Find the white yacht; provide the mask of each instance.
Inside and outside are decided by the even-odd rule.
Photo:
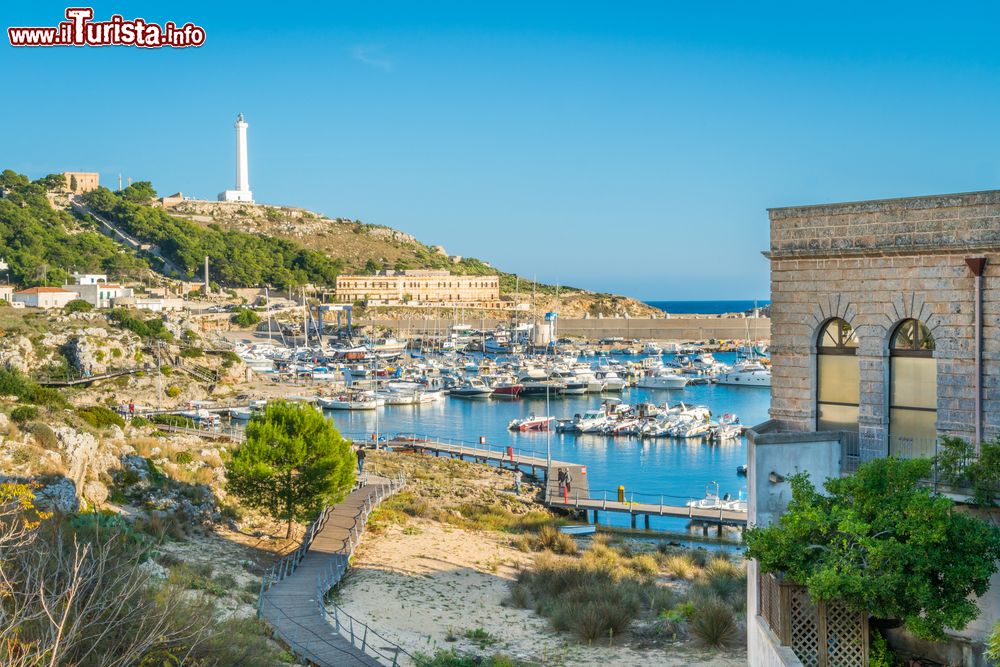
[[[637,388],[650,389],[682,389],[688,384],[689,380],[685,377],[665,368],[654,372],[644,375],[637,380],[636,385]]]
[[[641,348],[641,353],[647,355],[652,355],[657,356],[663,354],[663,348],[653,341],[648,341],[650,342],[645,343],[642,349]]]
[[[738,386],[746,386],[771,387],[772,377],[771,370],[758,362],[751,362],[743,364],[738,364],[731,369],[716,376],[717,383],[722,384]]]
[[[620,377],[615,371],[610,370],[599,373],[597,377],[604,382],[603,392],[619,392],[623,390],[627,384],[625,380]]]

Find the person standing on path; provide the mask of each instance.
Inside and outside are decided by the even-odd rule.
[[[559,468],[558,471],[557,476],[559,495],[565,497],[566,493],[565,489],[566,485],[567,472],[565,468]]]
[[[366,454],[365,449],[363,447],[359,447],[356,453],[358,469],[359,474],[363,474],[363,471]]]
[[[571,491],[572,476],[568,469],[565,474],[565,491],[564,496],[567,503],[568,503],[568,496]]]
[[[522,475],[521,471],[515,467],[513,474],[516,495],[520,496],[521,493]]]

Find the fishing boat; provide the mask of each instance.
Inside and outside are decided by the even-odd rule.
[[[549,430],[551,424],[555,418],[550,416],[538,417],[534,415],[530,415],[525,418],[511,420],[508,425],[509,430],[522,432],[531,431],[544,431]]]

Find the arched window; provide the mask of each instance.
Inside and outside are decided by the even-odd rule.
[[[927,326],[917,319],[908,319],[899,323],[890,340],[889,435],[894,438],[926,438],[931,439],[936,438],[937,396],[936,362],[933,356],[935,342]]]
[[[845,319],[830,319],[821,329],[817,342],[816,368],[817,376],[816,409],[817,415],[817,431],[836,430],[858,431],[859,399],[859,362],[856,354],[857,346],[854,329]]]

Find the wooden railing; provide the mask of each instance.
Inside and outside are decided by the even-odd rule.
[[[813,602],[804,587],[786,581],[772,573],[760,573],[758,579],[758,615],[770,628],[782,645],[789,646],[805,667],[867,667],[869,663],[869,638],[868,615],[851,610],[841,602]]]

